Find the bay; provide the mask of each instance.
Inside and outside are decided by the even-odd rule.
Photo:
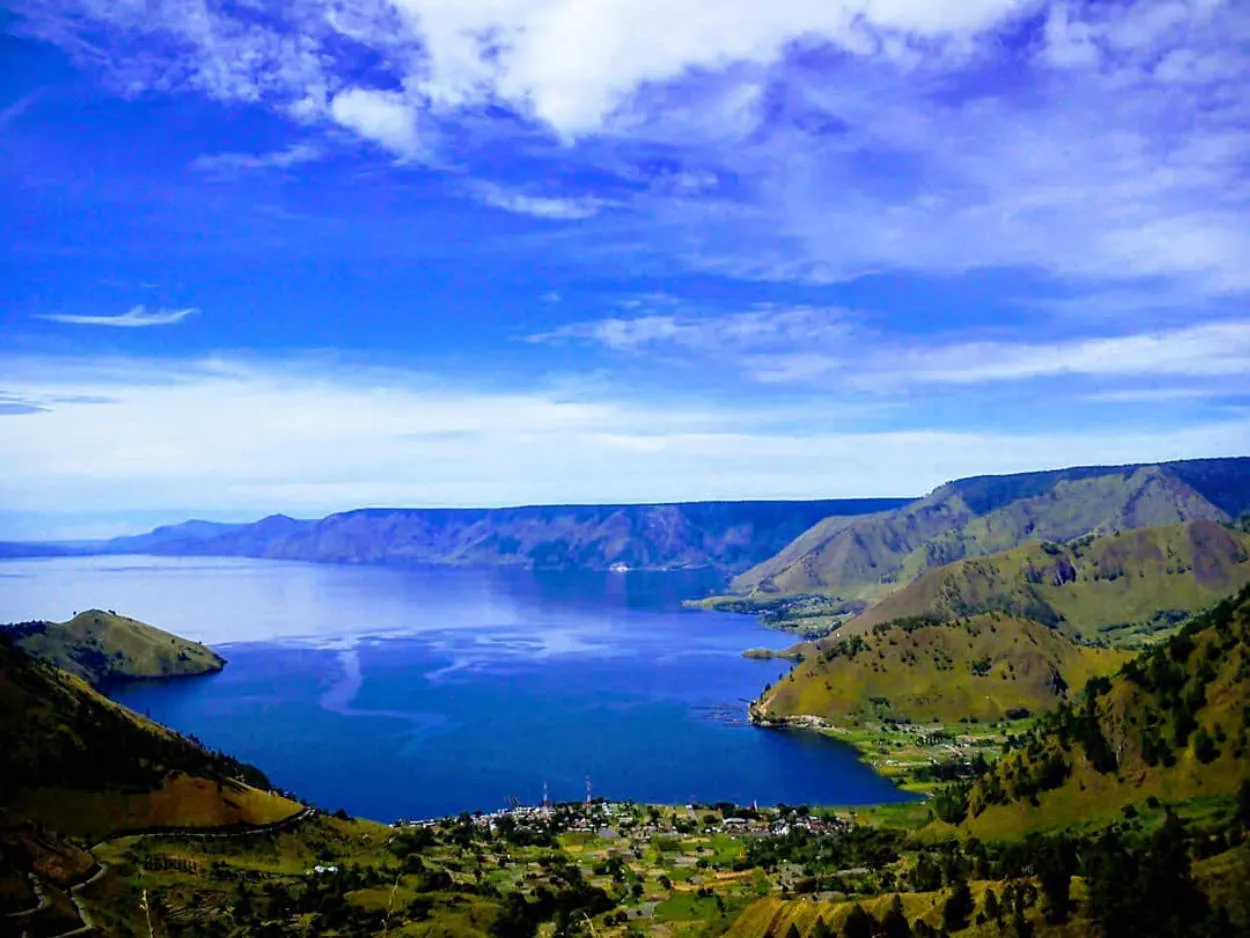
[[[510,797],[536,804],[545,784],[553,800],[580,799],[589,777],[594,795],[651,802],[719,801],[856,805],[908,797],[857,760],[851,748],[812,734],[746,726],[746,702],[787,670],[786,662],[742,658],[746,647],[786,648],[794,637],[764,627],[749,617],[682,609],[681,600],[708,594],[721,584],[709,573],[552,573],[507,569],[403,568],[325,565],[231,558],[98,557],[0,561],[0,621],[63,619],[87,607],[112,609],[215,647],[231,662],[219,676],[130,684],[110,692],[119,702],[263,768],[275,783],[321,806],[386,821],[504,807]]]

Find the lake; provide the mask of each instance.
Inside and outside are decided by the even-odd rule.
[[[794,637],[761,626],[750,617],[681,609],[682,599],[706,595],[719,584],[710,574],[564,574],[512,570],[341,566],[230,558],[127,557],[0,560],[0,621],[67,618],[86,607],[109,608],[214,647],[230,661],[219,676],[127,685],[110,693],[128,706],[263,768],[275,783],[321,806],[386,821],[504,807],[511,796],[536,804],[545,783],[555,801],[584,798],[588,775],[596,796],[652,802],[712,801],[859,804],[901,800],[908,797],[863,765],[845,745],[810,734],[746,726],[746,702],[787,670],[785,662],[743,659],[746,647],[786,648]]]

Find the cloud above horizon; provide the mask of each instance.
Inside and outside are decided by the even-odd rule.
[[[36,314],[35,318],[53,323],[121,328],[143,328],[178,324],[199,313],[198,308],[166,309],[149,309],[141,305],[136,305],[124,313],[112,315],[52,313]]]
[[[777,429],[766,412],[717,411],[690,399],[655,405],[621,396],[571,396],[552,388],[524,393],[490,393],[431,382],[427,375],[392,369],[362,368],[324,357],[262,362],[220,357],[200,360],[7,358],[2,361],[9,396],[39,410],[19,419],[0,420],[0,494],[22,492],[22,504],[30,510],[169,509],[190,505],[235,510],[321,512],[370,505],[492,505],[602,501],[604,491],[626,501],[809,497],[918,494],[949,479],[981,472],[1006,472],[1082,463],[1118,463],[1241,453],[1250,437],[1250,412],[1194,425],[1164,437],[1134,428],[1094,432],[897,429],[853,430],[823,401],[793,415],[804,431]],[[93,452],[91,461],[60,459],[67,439]]]

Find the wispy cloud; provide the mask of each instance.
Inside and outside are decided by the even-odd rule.
[[[38,98],[40,93],[36,91],[22,97],[0,109],[0,130],[4,129],[23,115]]]
[[[19,29],[57,44],[106,74],[123,94],[193,90],[212,98],[263,106],[312,128],[348,131],[410,162],[427,157],[429,127],[445,128],[455,165],[490,159],[472,148],[525,140],[539,179],[557,178],[549,169],[606,169],[633,185],[658,151],[676,164],[627,201],[635,224],[627,230],[601,220],[603,235],[678,258],[690,268],[743,278],[830,282],[898,269],[946,276],[972,270],[1030,268],[1065,280],[1121,282],[1164,279],[1195,298],[1250,291],[1250,135],[1242,90],[1250,79],[1250,55],[1240,40],[1250,23],[1244,2],[1106,3],[1077,0],[931,0],[925,3],[824,0],[739,4],[731,15],[704,0],[644,0],[571,9],[559,0],[399,0],[387,3],[310,0],[257,14],[253,4],[189,8],[182,0],[106,4],[83,0],[18,0]],[[539,192],[526,180],[511,189],[483,188],[476,197],[497,208],[541,218],[590,219],[609,196],[592,192],[573,200]]]
[[[20,416],[47,412],[47,408],[24,396],[0,391],[0,416]]]
[[[54,313],[44,314],[37,314],[34,318],[57,323],[80,325],[127,328],[138,328],[173,325],[180,323],[199,312],[197,308],[165,309],[149,309],[143,306],[135,306],[124,313],[113,315],[69,314]]]
[[[470,193],[481,203],[507,212],[544,219],[563,220],[579,220],[591,217],[610,204],[607,200],[591,197],[563,197],[535,195],[480,180],[469,187]]]
[[[787,308],[764,306],[744,312],[716,315],[698,315],[694,313],[652,314],[628,317],[612,317],[566,325],[553,330],[528,336],[527,341],[535,343],[591,342],[619,352],[635,352],[673,347],[705,353],[730,352],[748,353],[772,349],[829,343],[847,337],[851,330],[846,310],[804,307]]]
[[[1157,383],[1196,378],[1225,383],[1250,373],[1250,321],[1213,321],[1184,328],[1091,335],[1055,341],[954,341],[937,331],[920,341],[887,336],[864,325],[867,315],[842,309],[799,308],[761,308],[743,313],[711,314],[691,311],[606,318],[567,325],[526,338],[533,343],[587,342],[617,353],[697,356],[705,366],[732,367],[749,379],[763,384],[842,388],[857,392],[889,394],[936,386],[1006,385],[1069,377],[1101,379],[1147,378]],[[1109,390],[1104,396],[1084,395],[1085,400],[1116,401],[1176,400],[1198,396],[1192,385],[1174,388]],[[1222,384],[1206,388],[1206,396],[1228,393]]]
[[[1140,387],[1093,392],[1081,395],[1082,400],[1092,403],[1124,404],[1129,405],[1167,403],[1190,401],[1200,401],[1227,396],[1234,396],[1230,392],[1222,388],[1168,387]],[[1250,394],[1250,390],[1244,389],[1237,393],[1243,396]]]
[[[201,155],[191,163],[192,169],[218,175],[231,175],[249,172],[289,168],[321,159],[324,151],[319,147],[308,144],[295,144],[283,149],[260,153],[228,152]]]
[[[875,355],[875,365],[851,380],[870,388],[934,384],[970,385],[1067,376],[1153,376],[1157,378],[1194,377],[1217,378],[1250,374],[1250,322],[1219,322],[1163,332],[1150,332],[1045,343],[1000,342],[976,342],[890,350]]]

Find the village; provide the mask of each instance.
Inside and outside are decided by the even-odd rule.
[[[612,801],[600,798],[582,802],[549,803],[540,805],[516,805],[494,811],[423,820],[398,820],[392,826],[397,829],[444,826],[467,820],[482,832],[499,833],[501,827],[557,835],[569,833],[593,834],[602,838],[643,839],[661,835],[722,834],[734,837],[785,836],[794,831],[822,834],[846,832],[854,825],[850,819],[830,814],[815,814],[806,806],[740,806],[725,802],[710,805],[660,806]]]

